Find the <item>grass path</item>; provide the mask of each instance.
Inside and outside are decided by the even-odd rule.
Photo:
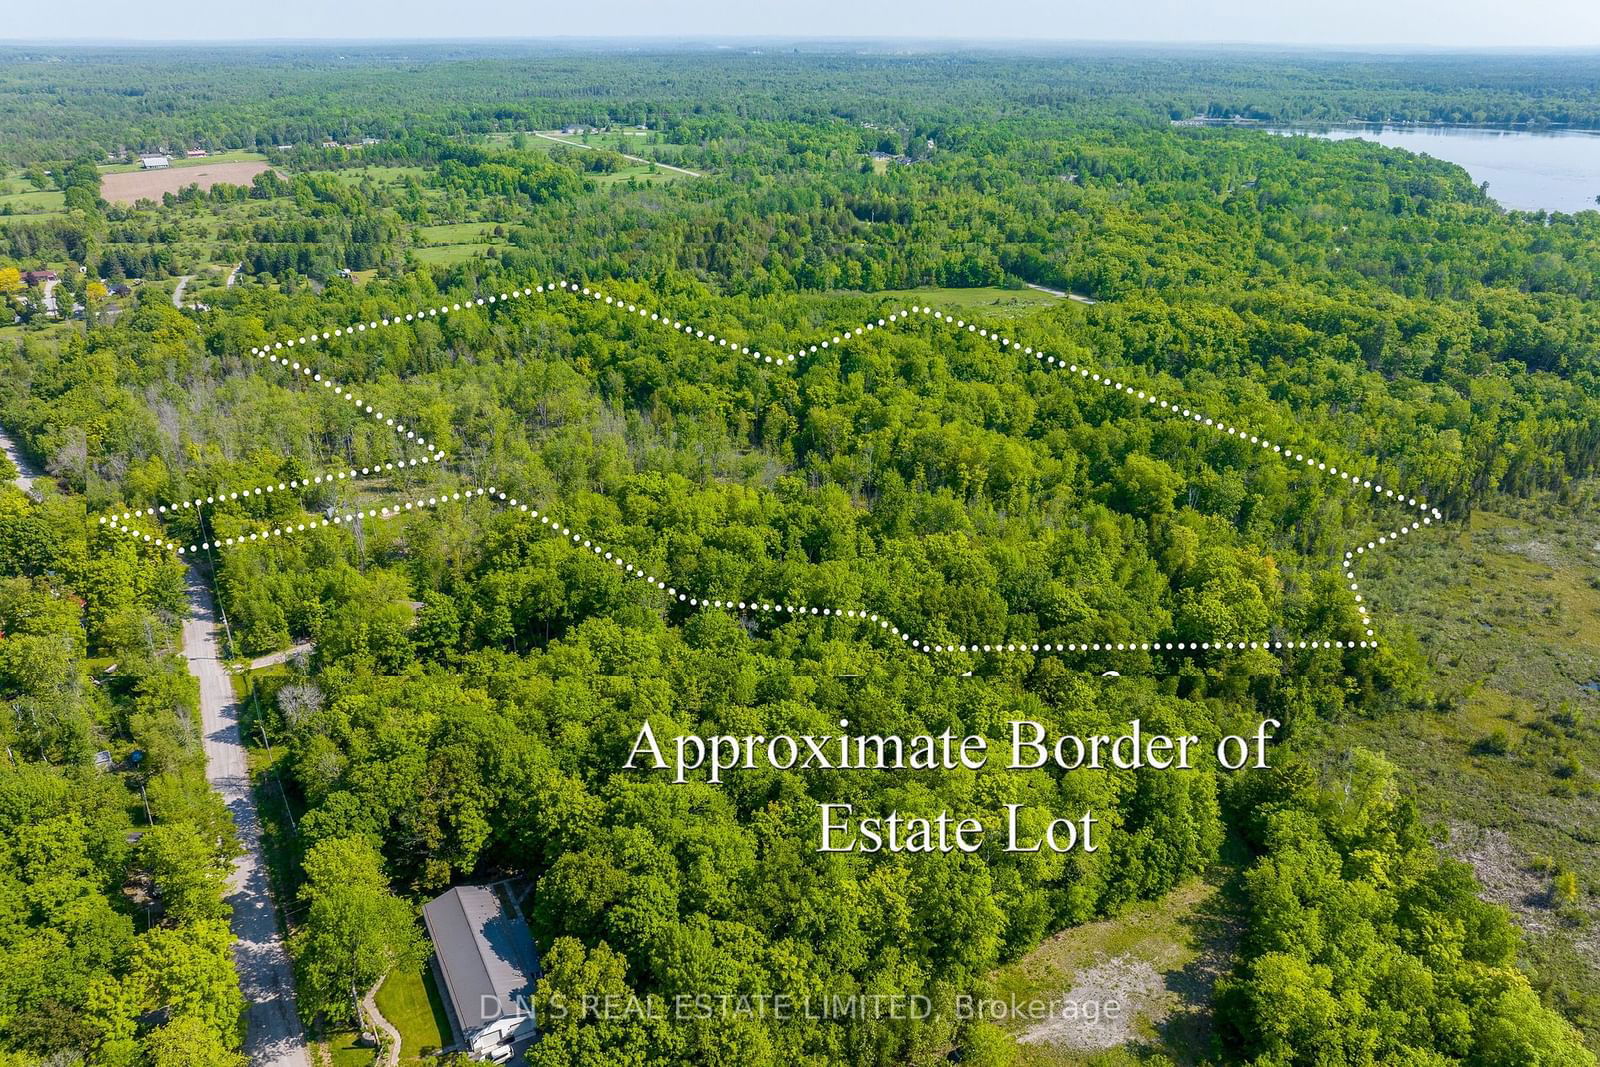
[[[653,164],[662,169],[672,171],[696,178],[705,177],[701,173],[649,159],[624,153],[618,152],[623,158],[642,164]],[[588,150],[598,150],[594,146],[568,140],[548,134],[534,131],[535,136],[571,147]]]

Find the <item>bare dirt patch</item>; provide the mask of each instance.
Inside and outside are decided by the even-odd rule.
[[[1591,921],[1574,928],[1552,904],[1549,876],[1535,871],[1524,852],[1505,831],[1458,822],[1450,822],[1442,848],[1445,853],[1470,865],[1480,885],[1479,898],[1508,908],[1515,924],[1533,936],[1551,936],[1569,942],[1578,955],[1592,967],[1600,967],[1600,929]]]
[[[1167,989],[1162,975],[1147,960],[1120,955],[1079,971],[1072,987],[1053,1008],[1050,1018],[1032,1025],[1017,1037],[1020,1044],[1048,1044],[1075,1051],[1099,1051],[1125,1044],[1140,1036],[1140,1019],[1158,1022],[1170,1014],[1178,995]]]
[[[1159,900],[1136,905],[1118,917],[1064,930],[993,974],[995,995],[1012,1010],[1001,1023],[1019,1045],[1028,1046],[1017,1062],[1057,1067],[1093,1062],[1100,1053],[1118,1047],[1161,1055],[1180,1067],[1206,1062],[1211,1042],[1211,995],[1216,979],[1230,969],[1239,926],[1219,888],[1224,874],[1220,869],[1212,877],[1177,888]]]
[[[155,170],[106,174],[102,176],[102,197],[109,202],[130,204],[140,199],[159,200],[164,193],[175,193],[191,184],[198,184],[203,191],[219,183],[248,186],[256,175],[270,169],[266,163],[243,161],[167,168]]]
[[[1447,854],[1470,864],[1480,884],[1482,899],[1508,908],[1519,925],[1530,932],[1546,932],[1551,926],[1548,879],[1535,873],[1522,851],[1505,831],[1493,828],[1483,828],[1464,823],[1450,823],[1443,849]]]

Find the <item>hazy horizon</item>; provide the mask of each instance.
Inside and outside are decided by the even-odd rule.
[[[335,5],[316,0],[288,0],[262,7],[185,3],[136,8],[94,0],[75,5],[66,26],[58,10],[19,4],[0,33],[0,44],[147,44],[562,43],[648,41],[895,41],[1047,46],[1054,45],[1168,46],[1350,50],[1491,51],[1600,49],[1600,5],[1576,0],[1535,0],[1510,17],[1501,0],[1351,0],[1343,5],[1293,8],[1269,0],[1135,0],[1116,6],[1043,0],[995,0],[980,7],[956,0],[888,0],[872,5],[840,0],[752,5],[734,0],[664,3],[622,0],[594,9],[499,0],[462,0],[446,9],[420,0],[357,0]]]
[[[645,46],[674,46],[727,50],[734,47],[781,46],[882,46],[903,52],[908,49],[947,50],[965,46],[1000,51],[1138,50],[1261,53],[1471,55],[1521,56],[1558,55],[1600,55],[1600,43],[1576,45],[1503,45],[1433,44],[1399,41],[1304,43],[1280,41],[1196,40],[947,36],[853,36],[664,34],[604,36],[574,34],[541,36],[373,36],[369,37],[311,36],[251,37],[0,37],[0,47],[114,48],[119,47],[351,47],[372,48],[393,45],[453,47],[478,46],[545,46],[623,49]]]

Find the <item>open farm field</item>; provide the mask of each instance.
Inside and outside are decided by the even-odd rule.
[[[104,175],[102,179],[102,197],[112,203],[131,204],[141,199],[159,200],[164,193],[176,193],[187,186],[197,184],[204,191],[219,183],[248,186],[255,176],[268,170],[268,165],[263,162],[213,162],[206,160],[204,165],[173,167],[153,170],[122,171]]]

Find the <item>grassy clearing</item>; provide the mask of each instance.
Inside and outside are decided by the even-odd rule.
[[[1546,1001],[1580,1026],[1591,1049],[1600,1049],[1600,730],[1600,488],[1590,483],[1571,502],[1496,500],[1464,527],[1403,540],[1392,553],[1374,555],[1364,580],[1380,623],[1410,630],[1425,649],[1438,687],[1435,709],[1394,730],[1392,723],[1347,722],[1333,731],[1331,751],[1358,744],[1383,751],[1403,769],[1425,814],[1435,821],[1450,850],[1473,864],[1487,898],[1507,905],[1527,936],[1525,961]],[[1558,893],[1556,881],[1566,872],[1575,877],[1575,896]]]
[[[421,226],[412,231],[412,237],[415,244],[411,251],[419,262],[429,265],[451,265],[482,255],[492,247],[504,244],[506,239],[492,235],[496,222],[470,222]]]
[[[430,265],[449,265],[465,261],[485,253],[493,246],[486,243],[475,243],[471,244],[454,244],[412,249],[412,253],[420,263]]]
[[[1019,1045],[1019,1062],[1041,1065],[1076,1065],[1153,1062],[1201,1063],[1209,1049],[1209,996],[1215,978],[1225,970],[1235,931],[1218,884],[1225,875],[1220,868],[1216,877],[1179,887],[1162,899],[1137,906],[1121,916],[1063,931],[992,975],[993,998],[1007,1004],[1044,1003],[1051,1018],[1015,1018],[996,1021]]]
[[[622,131],[600,134],[563,134],[558,130],[523,133],[526,150],[545,151],[566,148],[579,152],[589,149],[611,152],[648,161],[654,160],[677,165],[675,156],[682,146],[651,141],[652,134],[646,131]],[[585,177],[593,179],[601,186],[627,182],[631,179],[640,183],[655,183],[678,180],[690,175],[662,168],[652,172],[649,162],[640,162],[608,174],[585,173]],[[489,134],[489,142],[501,146],[509,145],[516,134]]]
[[[401,1064],[408,1065],[426,1063],[436,1051],[451,1043],[451,1031],[446,1010],[429,966],[425,962],[416,968],[393,972],[386,978],[376,994],[378,1009],[388,1021],[398,1029],[402,1037]]]
[[[679,172],[661,169],[652,170],[649,165],[639,164],[608,173],[594,173],[584,175],[601,187],[632,182],[643,184],[656,184],[684,179],[688,176]]]
[[[0,226],[33,222],[56,218],[65,218],[66,212],[62,210],[10,215],[0,214]]]
[[[1004,289],[996,287],[961,288],[927,287],[915,289],[893,290],[864,294],[853,291],[838,291],[843,295],[863,295],[912,303],[924,303],[941,310],[968,311],[996,318],[1013,318],[1070,303],[1065,299],[1032,289]]]
[[[371,165],[361,167],[340,169],[327,172],[331,174],[339,180],[351,184],[358,184],[364,179],[371,178],[376,184],[394,186],[410,179],[426,181],[432,172],[429,168],[421,166],[403,165],[389,166]]]
[[[652,141],[654,134],[649,131],[614,131],[605,133],[567,134],[557,129],[523,133],[529,150],[550,150],[559,146],[558,141],[549,138],[556,138],[571,145],[581,145],[592,148],[652,158],[661,150],[668,150],[681,147]],[[490,142],[503,146],[509,145],[516,134],[490,134]]]
[[[65,319],[36,318],[32,324],[16,324],[0,326],[0,346],[8,346],[0,350],[6,350],[21,344],[28,338],[38,339],[47,338],[57,341],[63,341],[72,333],[82,328],[80,323],[75,320]]]
[[[181,156],[171,158],[169,170],[212,164],[236,162],[266,162],[267,156],[259,152],[244,150],[231,150],[193,159]],[[102,174],[109,174],[139,172],[143,169],[139,162],[102,165],[98,168]]]
[[[429,244],[458,244],[478,242],[488,243],[495,240],[493,233],[496,223],[472,222],[420,226],[413,232],[416,238]]]
[[[61,213],[64,209],[64,194],[58,190],[34,190],[32,186],[22,182],[14,180],[6,183],[15,191],[0,196],[0,214],[23,215],[36,216],[42,214]]]

